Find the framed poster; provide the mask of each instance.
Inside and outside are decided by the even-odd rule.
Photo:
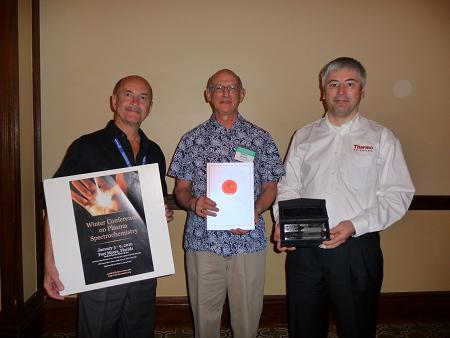
[[[253,162],[233,162],[231,163],[207,163],[207,196],[217,203],[219,210],[216,217],[207,216],[207,230],[227,230],[239,228],[245,230],[252,230],[255,228],[254,219],[254,187]]]
[[[47,211],[56,266],[61,280],[65,287],[60,295],[66,295],[175,273],[166,218],[158,165],[150,164],[146,165],[43,180],[47,207]]]

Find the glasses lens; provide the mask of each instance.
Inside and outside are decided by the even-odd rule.
[[[228,91],[230,93],[234,93],[238,91],[238,86],[236,85],[231,85],[225,86],[221,84],[220,85],[216,85],[212,86],[213,91],[217,93],[223,93],[226,91]]]

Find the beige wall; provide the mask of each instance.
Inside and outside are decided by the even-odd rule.
[[[323,113],[318,85],[318,72],[325,63],[338,56],[347,55],[361,59],[368,71],[367,95],[360,109],[365,115],[390,127],[400,137],[418,194],[450,194],[450,165],[448,128],[450,103],[446,83],[450,75],[449,20],[450,2],[443,0],[357,1],[336,2],[319,0],[301,1],[229,1],[225,2],[197,1],[135,1],[41,0],[41,44],[43,177],[49,178],[57,168],[68,145],[78,136],[102,127],[110,116],[108,98],[115,82],[124,75],[136,73],[147,77],[154,87],[155,99],[152,113],[143,126],[144,131],[160,144],[169,162],[181,135],[209,117],[211,111],[203,99],[203,91],[207,77],[219,68],[228,67],[240,74],[248,93],[240,110],[245,117],[270,131],[284,157],[292,132],[304,124],[320,117]],[[431,242],[419,245],[423,226],[430,232],[430,224],[437,225],[436,238],[448,237],[448,214],[431,213],[424,218],[422,212],[410,212],[409,217],[382,235],[386,262],[385,291],[438,290],[449,290],[450,278],[439,272],[450,256],[449,247]],[[185,213],[180,211],[170,227],[177,271],[175,276],[162,278],[158,287],[158,295],[186,295],[181,244]],[[284,259],[269,250],[266,294],[284,294]],[[416,267],[432,268],[433,276],[417,273],[418,281],[414,283],[409,276],[412,270],[397,252],[411,252]],[[429,250],[437,250],[439,254],[434,266],[426,264]],[[173,188],[173,180],[168,178],[169,187]]]
[[[18,0],[19,50],[19,85],[20,125],[20,157],[21,179],[21,206],[22,228],[22,253],[23,275],[23,284],[24,302],[36,291],[37,285],[36,262],[36,228],[34,203],[35,195],[34,184],[34,136],[33,113],[32,70],[32,7],[31,0]]]
[[[405,218],[394,226],[382,233],[382,245],[385,262],[383,291],[392,292],[402,292],[450,290],[450,271],[449,267],[450,253],[448,242],[450,235],[450,211],[410,211]]]

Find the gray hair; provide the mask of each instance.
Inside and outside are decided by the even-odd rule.
[[[364,88],[366,81],[366,71],[363,65],[357,60],[350,57],[340,57],[333,60],[323,67],[320,73],[320,77],[321,83],[322,88],[325,89],[327,79],[330,74],[331,73],[345,68],[353,70],[358,73],[361,86]]]

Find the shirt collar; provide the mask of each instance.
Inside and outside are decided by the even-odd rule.
[[[127,139],[127,137],[125,133],[115,124],[114,120],[110,120],[105,128],[108,133],[113,139],[119,136],[120,140],[125,139]],[[142,141],[142,138],[147,138],[143,131],[140,129],[138,130],[139,134]]]
[[[215,118],[214,114],[213,113],[208,121],[208,123],[209,123],[217,129],[224,130],[233,130],[243,124],[244,120],[244,119],[240,114],[238,111],[238,115],[236,120],[231,128],[227,129],[218,122],[217,121]]]
[[[357,124],[360,118],[360,114],[359,112],[354,116],[352,120],[348,121],[343,124],[339,126],[332,124],[329,120],[328,115],[328,111],[325,117],[325,121],[329,128],[329,129],[333,130],[341,135],[343,135],[353,130],[354,128]]]

